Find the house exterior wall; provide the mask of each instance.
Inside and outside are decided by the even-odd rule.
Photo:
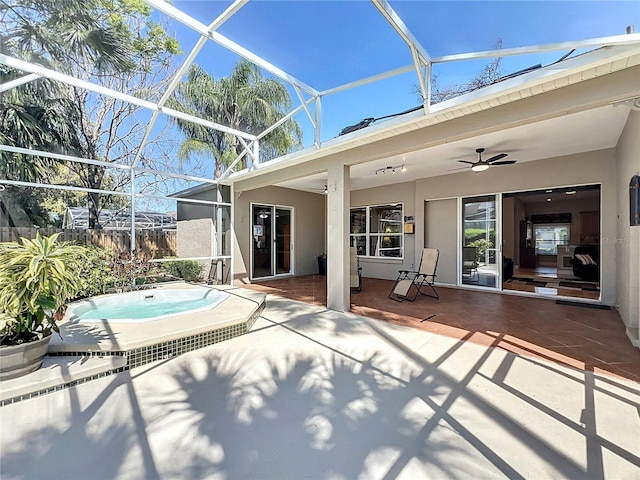
[[[623,132],[616,148],[617,164],[617,214],[615,236],[603,236],[603,246],[614,247],[616,254],[616,274],[618,285],[618,293],[616,302],[620,314],[626,326],[628,334],[635,345],[640,346],[639,320],[640,316],[640,226],[630,226],[629,215],[629,182],[632,176],[640,174],[640,111],[631,111]]]
[[[256,203],[289,207],[293,207],[293,273],[297,275],[318,274],[317,256],[326,252],[325,229],[326,195],[312,193],[272,186],[243,192],[235,197],[234,203],[235,251],[233,283],[250,283],[251,251],[252,241],[251,226],[251,204]]]
[[[442,177],[433,177],[416,180],[416,221],[424,221],[424,202],[429,200],[454,196],[471,196],[502,192],[508,192],[539,189],[545,187],[558,187],[573,185],[602,183],[602,192],[601,233],[603,238],[616,234],[617,194],[615,149],[604,150],[517,164],[481,173],[466,172]],[[616,298],[616,250],[614,245],[603,243],[601,260],[602,280],[602,302],[614,306]],[[424,243],[424,225],[416,225],[415,241],[418,252]],[[445,254],[450,255],[458,248],[454,243]]]
[[[452,250],[447,246],[458,243],[457,232],[457,224],[458,198],[450,198],[452,199],[433,200],[425,202],[424,229],[424,243],[426,247],[439,249],[439,258],[436,273],[436,282],[440,284],[456,285],[457,281],[457,252]]]

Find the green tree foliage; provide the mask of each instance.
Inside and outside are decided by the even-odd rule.
[[[277,80],[264,77],[258,67],[247,61],[240,61],[234,68],[229,77],[216,79],[199,66],[195,65],[189,70],[187,80],[180,85],[176,91],[171,105],[185,112],[242,131],[256,135],[261,133],[280,119],[291,109],[291,98],[285,86]],[[243,147],[236,136],[217,131],[182,120],[177,120],[178,126],[187,138],[182,145],[179,154],[182,160],[188,159],[191,154],[210,155],[215,158],[215,177],[219,176],[223,171],[242,151]],[[294,120],[289,120],[260,140],[260,153],[261,161],[265,161],[287,153],[300,146],[302,135],[300,127]]]
[[[109,88],[147,98],[163,90],[170,79],[172,56],[179,52],[179,45],[161,26],[149,20],[150,8],[140,0],[17,0],[9,4],[0,0],[0,44],[3,52]],[[22,147],[65,153],[80,157],[110,162],[130,162],[137,152],[148,121],[137,115],[140,109],[127,103],[40,78],[16,88],[0,102],[0,141]],[[23,158],[19,155],[2,153],[5,165],[11,165],[11,170],[0,171],[3,177],[45,181],[49,180],[43,172],[51,173],[55,166],[50,159]],[[100,166],[74,163],[71,168],[79,186],[99,190],[107,181],[116,188],[130,180]],[[87,193],[91,228],[96,227],[101,203],[98,193]],[[0,73],[4,80],[23,75],[5,67]],[[150,158],[143,156],[141,162],[153,163]],[[157,148],[159,144],[152,139],[151,144]]]

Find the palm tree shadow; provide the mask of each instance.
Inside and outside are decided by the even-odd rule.
[[[100,408],[113,391],[122,381],[114,379],[91,406],[83,410],[72,407],[77,406],[76,392],[73,388],[63,392],[71,397],[72,412],[69,416],[68,427],[52,426],[50,421],[47,426],[21,432],[21,440],[10,445],[3,447],[1,469],[2,476],[30,479],[43,478],[86,478],[90,471],[91,478],[102,478],[109,479],[118,477],[123,463],[136,443],[137,434],[136,425],[126,421],[120,423],[112,422],[99,424],[92,420],[98,415]]]
[[[415,417],[407,407],[416,402],[419,395],[437,394],[438,385],[427,381],[420,375],[403,375],[407,380],[386,377],[374,364],[385,363],[381,353],[373,353],[368,361],[359,362],[336,353],[321,358],[288,354],[280,360],[254,359],[248,351],[231,358],[214,352],[197,364],[183,362],[173,375],[181,393],[160,401],[155,405],[159,413],[150,426],[151,430],[186,421],[186,430],[164,447],[191,454],[171,467],[170,474],[183,475],[193,478],[221,475],[227,478],[244,478],[253,474],[260,478],[296,478],[338,476],[353,478],[370,473],[368,464],[373,456],[390,451],[406,455],[410,445],[417,443],[409,455],[420,462],[437,461],[436,455],[456,449],[453,444],[439,444],[419,435],[424,416]]]

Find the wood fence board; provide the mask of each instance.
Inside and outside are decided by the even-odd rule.
[[[23,227],[11,227],[5,226],[0,228],[0,242],[16,241],[20,238],[34,239],[38,232],[43,236],[49,236],[56,233],[60,233],[60,241],[76,241],[80,243],[96,245],[101,248],[118,252],[130,250],[130,231],[70,229]],[[136,232],[136,244],[138,251],[149,254],[155,258],[161,258],[167,256],[177,256],[177,234],[175,230],[161,231],[147,231],[141,230]]]

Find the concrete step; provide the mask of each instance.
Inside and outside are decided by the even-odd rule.
[[[0,382],[0,406],[2,406],[49,393],[102,377],[125,369],[127,360],[125,356],[92,357],[71,356],[47,356],[44,360],[42,367],[38,370],[24,376]]]

